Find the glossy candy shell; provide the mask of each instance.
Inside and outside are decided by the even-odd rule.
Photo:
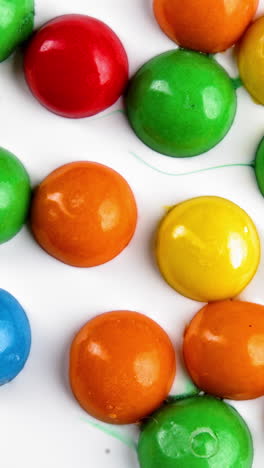
[[[184,341],[184,357],[187,368],[196,385],[204,391],[222,398],[227,398],[235,400],[243,400],[252,399],[264,395],[264,306],[251,303],[235,301],[226,301],[207,305],[193,318],[186,331]]]
[[[144,143],[157,152],[174,157],[190,157],[206,152],[222,140],[232,125],[236,112],[236,95],[233,84],[227,73],[214,59],[199,53],[179,49],[164,53],[147,62],[137,73],[130,84],[126,98],[126,105],[129,121],[136,134]]]
[[[175,353],[168,336],[158,324],[142,314],[126,311],[118,311],[101,315],[93,319],[82,328],[75,338],[71,346],[70,363],[70,379],[72,390],[80,404],[89,414],[103,421],[114,424],[126,424],[135,423],[147,416],[159,407],[168,395],[175,375]]]
[[[230,201],[219,197],[208,196],[191,199],[181,203],[172,208],[166,215],[159,226],[156,239],[156,257],[161,272],[165,280],[179,293],[192,299],[203,302],[215,301],[234,297],[242,291],[255,275],[260,259],[260,243],[256,228],[249,216],[239,207]]]
[[[127,246],[135,232],[137,220],[137,208],[133,192],[124,178],[109,167],[96,163],[83,161],[68,164],[59,168],[50,174],[40,185],[35,192],[32,204],[31,217],[31,224],[33,233],[37,241],[48,253],[64,263],[78,267],[90,267],[100,265],[113,259]]]
[[[1,18],[0,25],[0,62],[9,57],[16,47],[29,38],[29,37],[33,31],[34,21],[34,0],[1,0],[0,13]]]
[[[208,396],[188,398],[166,406],[153,415],[143,427],[138,449],[140,468],[251,468],[253,457],[253,447],[251,435],[244,421],[232,407],[219,400]]]
[[[264,17],[261,17],[254,23],[250,27],[243,38],[240,45],[238,53],[238,63],[241,80],[248,91],[256,102],[264,105],[264,57],[263,52],[264,30]]]
[[[16,235],[20,230],[25,222],[28,215],[31,195],[31,190],[29,176],[21,162],[11,153],[0,147],[0,243],[6,242]]]
[[[124,91],[128,78],[128,59],[122,44],[114,32],[104,23],[94,18],[83,15],[66,15],[54,19],[42,27],[36,34],[30,43],[26,52],[24,65],[27,82],[34,96],[46,107],[51,111],[65,117],[74,118],[81,118],[91,116],[108,108],[119,98]]]
[[[217,0],[217,3],[211,0],[154,0],[154,10],[156,18],[162,29],[168,36],[182,47],[199,51],[206,53],[214,53],[224,51],[236,43],[242,35],[255,14],[258,4],[258,0]]]
[[[16,377],[22,370],[27,360],[30,351],[31,343],[31,333],[29,321],[23,309],[16,299],[10,294],[2,289],[0,289],[0,385],[4,385]]]

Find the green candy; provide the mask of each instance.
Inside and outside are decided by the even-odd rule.
[[[226,71],[211,57],[195,52],[179,49],[164,53],[147,62],[137,73],[130,83],[126,98],[126,105],[128,117],[132,127],[139,138],[147,145],[157,152],[174,157],[191,157],[206,152],[222,140],[232,125],[236,112],[237,103],[236,94],[233,83]]]
[[[16,235],[20,230],[25,222],[28,214],[30,204],[31,194],[30,180],[27,172],[22,164],[13,154],[2,148],[0,148],[0,243],[6,242]]]
[[[251,435],[246,424],[236,410],[222,401],[208,396],[200,396],[184,399],[164,407],[156,413],[149,420],[143,428],[139,442],[138,451],[139,460],[141,468],[251,468],[253,459],[253,447]]]
[[[258,185],[260,191],[263,196],[264,196],[264,137],[263,137],[259,145],[256,153],[255,166],[255,172]]]
[[[34,25],[34,0],[0,0],[0,62],[1,62],[8,58],[18,45],[25,41],[32,33]]]

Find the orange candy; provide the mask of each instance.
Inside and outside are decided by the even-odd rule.
[[[188,370],[196,385],[205,392],[219,397],[240,400],[252,399],[264,395],[264,306],[251,303],[235,301],[223,301],[206,305],[192,320],[185,333],[183,350],[185,362]]]
[[[133,193],[124,178],[119,174],[110,168],[94,162],[74,162],[61,167],[53,172],[40,184],[33,198],[31,221],[33,233],[37,241],[48,253],[66,264],[79,267],[90,267],[102,264],[114,258],[127,246],[135,231],[137,220],[137,208]]]
[[[79,332],[72,343],[70,355],[70,381],[73,392],[82,407],[91,415],[100,420],[114,424],[126,424],[135,423],[149,415],[161,405],[168,395],[174,379],[176,366],[174,350],[169,338],[159,325],[144,315],[135,312],[125,311],[118,311],[104,314],[97,317],[88,322]]]
[[[217,2],[213,0],[154,0],[154,10],[156,18],[163,31],[173,40],[182,47],[208,53],[214,53],[223,51],[235,44],[238,41],[253,18],[259,2],[258,0],[217,0]]]

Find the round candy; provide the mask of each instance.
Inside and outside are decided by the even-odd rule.
[[[246,424],[239,414],[232,407],[221,401],[208,396],[183,399],[164,407],[159,411],[144,425],[139,442],[138,452],[140,468],[251,468],[253,459],[253,448],[252,437]]]
[[[207,53],[214,53],[223,51],[230,47],[239,40],[245,30],[255,14],[259,1],[257,0],[217,0],[217,6],[213,0],[154,0],[154,10],[156,18],[163,31],[173,40],[183,47]]]
[[[16,377],[24,367],[29,355],[31,344],[31,332],[29,322],[25,312],[17,300],[13,296],[3,289],[0,289],[0,385],[4,385]]]
[[[125,89],[128,78],[128,59],[122,44],[114,32],[104,23],[94,18],[83,15],[66,15],[54,19],[41,28],[30,43],[25,56],[25,76],[33,95],[46,107],[51,111],[65,117],[74,118],[79,118],[91,116],[109,107],[118,99]]]
[[[31,191],[29,176],[21,162],[12,154],[3,148],[0,148],[0,243],[3,243],[9,240],[19,232],[23,225],[27,217],[30,203]]]
[[[36,191],[32,203],[31,222],[33,233],[37,241],[50,255],[67,264],[79,267],[90,267],[102,264],[109,261],[115,257],[128,245],[135,231],[137,220],[137,208],[133,193],[128,184],[122,176],[110,168],[97,163],[83,161],[67,164],[52,172],[40,185]]]
[[[188,200],[177,205],[170,210],[161,223],[158,229],[156,241],[156,255],[160,270],[166,281],[177,291],[181,294],[192,299],[203,302],[215,301],[234,297],[243,290],[253,277],[258,267],[260,259],[260,242],[255,226],[250,218],[241,208],[230,201],[219,197],[206,196]]]
[[[146,316],[135,312],[125,311],[117,311],[101,315],[88,322],[77,335],[72,344],[70,356],[70,381],[73,392],[82,407],[91,415],[103,421],[114,424],[126,424],[135,423],[147,416],[159,407],[168,395],[175,376],[175,353],[169,338],[160,326]]]
[[[243,400],[252,399],[264,395],[264,306],[251,303],[235,301],[223,301],[205,306],[193,319],[186,330],[184,340],[184,357],[187,368],[196,385],[204,391],[222,398],[227,398],[235,400]]]
[[[240,75],[243,83],[255,101],[256,101],[264,106],[264,57],[263,52],[264,30],[264,17],[261,17],[249,28],[241,42],[238,53],[238,63]]]
[[[258,147],[256,155],[255,164],[255,172],[259,189],[262,195],[264,196],[264,137],[263,137]]]
[[[18,45],[19,45],[29,37],[33,31],[34,21],[34,0],[1,0],[0,13],[1,17],[0,26],[0,62],[8,58]]]
[[[147,145],[156,151],[169,156],[178,157],[188,157],[197,155],[207,151],[217,144],[228,132],[233,122],[236,112],[236,93],[231,79],[222,67],[212,58],[195,52],[179,49],[164,53],[151,60],[140,69],[131,82],[126,98],[127,113],[132,127],[139,138]]]

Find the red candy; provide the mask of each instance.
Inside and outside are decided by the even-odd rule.
[[[75,14],[62,16],[54,19],[42,27],[33,38],[26,52],[24,66],[26,79],[33,94],[41,103],[51,111],[62,116],[72,118],[79,118],[91,116],[108,108],[119,98],[124,91],[128,80],[128,61],[126,53],[122,44],[114,32],[104,23],[94,18],[88,16]]]

